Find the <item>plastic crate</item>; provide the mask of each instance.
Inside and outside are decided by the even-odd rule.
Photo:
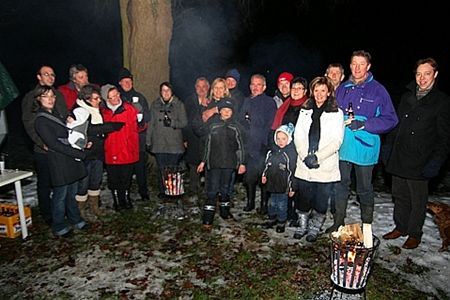
[[[22,231],[18,209],[17,205],[9,203],[0,203],[0,213],[8,212],[13,214],[9,216],[5,216],[4,214],[0,215],[0,237],[13,238],[20,236]],[[29,228],[32,224],[31,210],[29,206],[24,206],[24,211],[26,219],[26,224]]]

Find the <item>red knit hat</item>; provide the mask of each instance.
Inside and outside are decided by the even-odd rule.
[[[280,74],[278,78],[277,83],[280,83],[281,80],[288,80],[286,81],[291,82],[293,78],[293,75],[291,73],[287,72],[284,72]]]

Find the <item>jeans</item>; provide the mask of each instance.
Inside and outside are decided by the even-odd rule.
[[[77,194],[81,196],[88,194],[88,190],[95,191],[99,191],[103,177],[103,161],[99,160],[87,160],[84,162],[87,172],[88,176],[86,176],[78,182],[78,190]]]
[[[301,194],[300,199],[300,203],[299,210],[302,212],[309,212],[311,208],[320,214],[326,214],[328,208],[328,204],[333,192],[334,183],[332,182],[327,183],[317,182],[310,182],[303,180],[299,180],[299,193]]]
[[[215,169],[210,169],[206,171],[207,189],[207,199],[215,199],[218,192],[224,197],[229,197],[230,183],[231,177],[234,169],[225,168],[227,169],[213,168]]]
[[[276,216],[277,220],[277,221],[282,223],[286,221],[287,219],[287,211],[288,197],[287,193],[271,193],[270,196],[270,203],[268,209],[268,215],[271,216]]]
[[[421,239],[423,233],[422,229],[426,216],[426,204],[428,200],[428,180],[416,180],[401,178],[396,176],[392,176],[392,196],[394,200],[394,221],[397,229],[401,232],[419,240]]]
[[[52,218],[51,201],[52,203],[51,194],[52,191],[51,184],[50,172],[48,164],[48,158],[47,154],[34,152],[35,167],[37,178],[37,193],[39,208],[41,214],[45,222],[50,225],[52,222]]]
[[[78,187],[78,181],[67,185],[59,186],[53,188],[52,203],[52,230],[54,234],[59,236],[65,234],[70,231],[70,227],[67,225],[65,220],[66,216],[69,223],[74,227],[78,229],[82,228],[86,225],[85,221],[81,218],[77,202],[75,199]]]
[[[371,224],[373,221],[374,201],[374,197],[372,181],[372,177],[373,165],[369,166],[361,166],[345,161],[339,161],[339,167],[341,175],[341,182],[336,184],[336,192],[335,207],[336,211],[335,216],[342,224],[346,215],[347,204],[351,182],[351,171],[354,166],[356,181],[356,192],[360,202],[361,218],[363,223],[367,223]]]

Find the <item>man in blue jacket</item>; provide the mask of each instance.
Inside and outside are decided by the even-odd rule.
[[[360,200],[361,218],[363,224],[371,224],[373,220],[374,202],[372,179],[373,166],[378,162],[380,147],[380,135],[388,132],[397,125],[398,119],[389,94],[383,85],[374,79],[373,74],[369,71],[371,66],[371,54],[363,50],[353,51],[350,62],[351,75],[349,79],[341,84],[336,91],[336,96],[339,107],[347,114],[345,122],[346,126],[343,143],[339,151],[339,167],[341,175],[341,181],[335,186],[335,204],[334,223],[326,232],[337,230],[339,226],[344,225],[351,180],[351,172],[354,167],[356,178],[356,193]],[[349,106],[353,109],[353,114],[348,114]]]

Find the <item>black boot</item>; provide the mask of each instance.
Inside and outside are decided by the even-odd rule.
[[[124,190],[117,190],[118,202],[121,209],[128,209],[128,207],[126,199],[126,191]]]
[[[278,223],[277,220],[277,216],[275,215],[269,215],[269,220],[263,224],[263,227],[267,229],[272,228]]]
[[[219,198],[220,211],[220,215],[222,219],[232,219],[233,217],[231,213],[230,212],[231,203],[228,195],[227,195],[223,197],[218,196]]]
[[[128,190],[125,191],[126,197],[126,207],[127,209],[131,209],[133,206],[132,201],[133,203],[133,199],[131,198],[130,191]]]
[[[212,225],[214,218],[216,206],[216,199],[208,199],[203,207],[203,209],[202,222],[204,227],[210,229]]]
[[[258,213],[262,215],[267,215],[268,211],[268,202],[270,197],[270,193],[266,191],[266,189],[267,188],[263,187],[261,189],[261,198],[260,207]]]
[[[120,207],[118,201],[118,191],[116,190],[112,190],[113,200],[113,207],[116,212],[120,211]]]
[[[256,184],[248,184],[247,187],[247,204],[244,208],[243,210],[247,212],[252,211],[255,207],[256,188]]]

